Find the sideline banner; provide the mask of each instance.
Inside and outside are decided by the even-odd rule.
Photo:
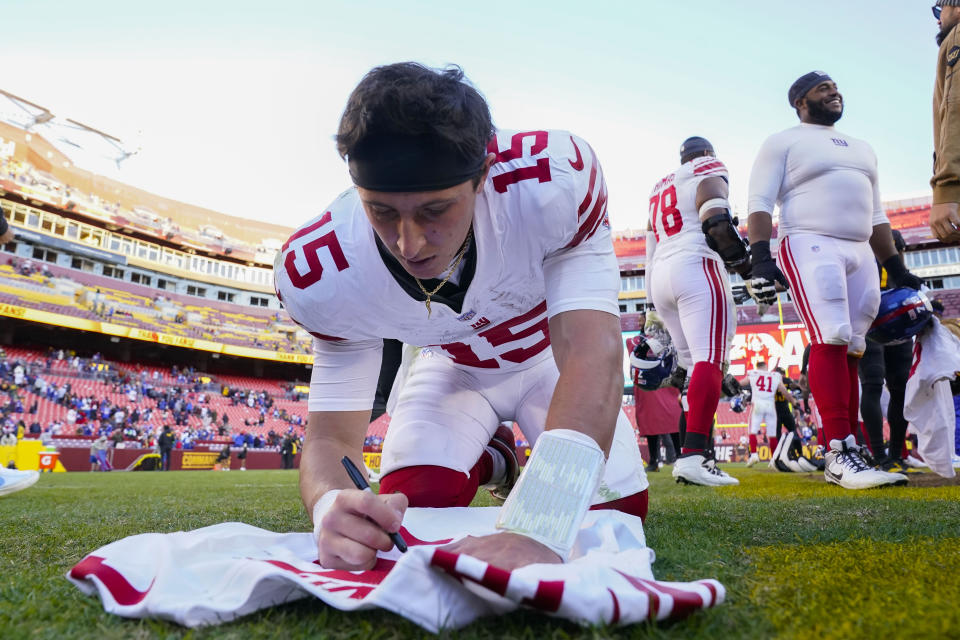
[[[738,327],[731,346],[729,373],[739,378],[746,376],[747,371],[753,368],[758,361],[765,361],[770,369],[782,367],[790,378],[795,379],[799,378],[803,352],[810,339],[802,323],[766,323],[743,325]],[[622,336],[625,352],[623,364],[624,385],[632,388],[632,380],[630,373],[629,355],[635,345],[639,331],[623,331]]]
[[[363,452],[363,460],[365,465],[370,469],[377,472],[379,471],[381,463],[381,453],[377,452]]]
[[[208,452],[184,451],[182,454],[181,465],[181,469],[186,470],[212,470],[220,452]]]

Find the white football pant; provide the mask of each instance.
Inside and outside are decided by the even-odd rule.
[[[469,474],[502,421],[516,421],[532,446],[544,429],[547,413],[559,375],[552,353],[527,369],[512,372],[458,366],[446,357],[425,348],[411,364],[399,389],[395,387],[396,401],[392,403],[391,422],[384,441],[381,465],[381,475],[406,467],[426,465],[446,467]],[[610,454],[601,483],[593,500],[594,504],[608,502],[644,491],[648,485],[634,430],[626,415],[620,410]]]

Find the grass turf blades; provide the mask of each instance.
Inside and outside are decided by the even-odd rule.
[[[788,474],[725,464],[743,483],[738,487],[708,488],[676,486],[669,475],[651,474],[651,506],[646,528],[648,543],[658,552],[653,572],[661,580],[691,580],[714,576],[727,586],[727,603],[675,624],[586,629],[528,611],[481,621],[447,636],[461,639],[528,638],[654,638],[887,637],[894,634],[922,638],[950,637],[960,625],[960,480],[946,486],[894,488],[855,492],[828,486],[815,474]],[[157,620],[128,620],[105,613],[98,598],[85,596],[64,578],[65,572],[86,554],[107,543],[132,534],[193,529],[226,521],[240,521],[275,531],[309,531],[309,520],[299,500],[296,472],[276,470],[226,474],[195,472],[43,475],[35,487],[0,499],[0,626],[4,640],[20,638],[420,638],[423,630],[391,612],[339,612],[311,598],[261,611],[222,626],[191,630]],[[473,505],[488,506],[493,500],[482,490]]]

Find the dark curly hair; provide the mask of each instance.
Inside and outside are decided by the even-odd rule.
[[[467,81],[461,68],[455,65],[440,69],[432,69],[415,62],[403,62],[374,68],[368,72],[350,95],[339,125],[336,141],[339,154],[346,158],[371,135],[394,134],[432,137],[449,146],[465,159],[478,158],[485,154],[487,144],[495,134],[488,105],[480,93]]]

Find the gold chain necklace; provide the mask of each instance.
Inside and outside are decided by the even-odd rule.
[[[437,293],[442,287],[450,279],[462,260],[470,244],[472,237],[472,227],[468,233],[463,245],[453,262],[447,274],[440,283],[440,284],[431,291],[427,291],[419,279],[415,277],[414,278],[421,291],[426,296],[425,303],[428,313],[428,319],[431,315],[431,297]]]

